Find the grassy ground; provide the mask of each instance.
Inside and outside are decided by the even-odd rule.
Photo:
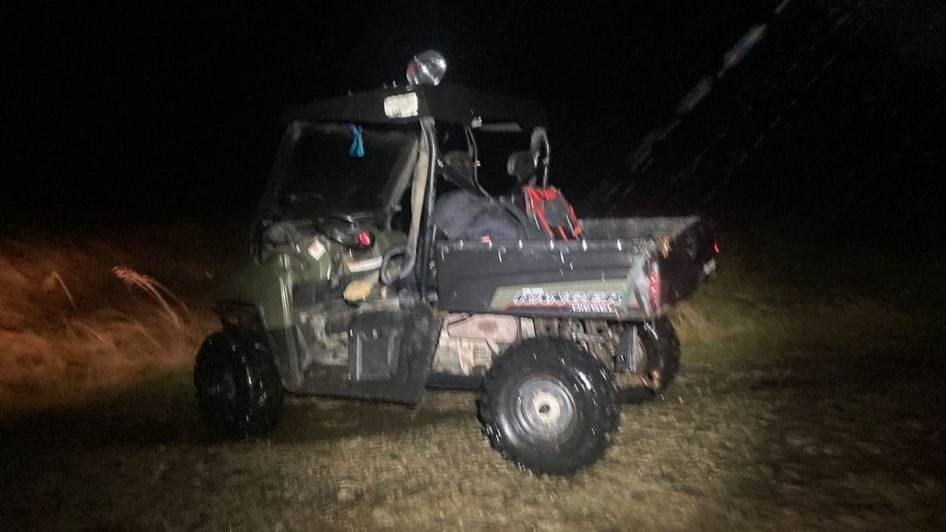
[[[944,529],[946,520],[937,510],[946,479],[943,324],[935,282],[942,266],[883,263],[872,253],[804,251],[784,241],[725,238],[720,274],[674,315],[684,346],[684,370],[672,389],[653,403],[623,407],[622,428],[603,461],[569,479],[538,477],[517,470],[488,447],[475,418],[474,393],[430,392],[418,408],[299,398],[292,400],[282,425],[270,438],[244,442],[222,441],[207,433],[197,417],[185,357],[132,388],[117,388],[82,406],[19,415],[4,423],[0,438],[0,520],[7,529],[99,529],[103,528],[217,530],[372,529],[577,530]]]
[[[223,241],[205,230],[184,226],[141,227],[133,231],[103,238],[87,234],[79,236],[0,238],[0,358],[0,415],[38,410],[83,400],[91,394],[128,384],[157,370],[168,370],[188,365],[198,344],[215,322],[207,302],[214,280],[225,268],[220,248]]]

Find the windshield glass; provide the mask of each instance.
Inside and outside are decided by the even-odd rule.
[[[409,155],[418,137],[414,127],[343,124],[306,125],[294,146],[286,171],[286,175],[277,197],[279,211],[287,218],[298,219],[333,213],[351,213],[376,212],[383,208],[394,192],[394,183],[409,161]]]

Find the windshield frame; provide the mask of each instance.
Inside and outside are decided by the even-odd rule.
[[[290,170],[296,148],[306,132],[342,126],[337,122],[314,122],[301,119],[291,122],[288,126],[281,142],[268,184],[258,210],[257,223],[288,219],[286,210],[280,200],[285,188],[290,185]],[[419,127],[408,145],[397,157],[394,166],[388,170],[388,177],[383,180],[383,188],[379,195],[379,203],[377,209],[362,211],[326,211],[312,214],[316,216],[346,215],[358,219],[375,220],[378,224],[387,225],[392,215],[396,212],[400,199],[410,184],[418,152],[421,133]]]

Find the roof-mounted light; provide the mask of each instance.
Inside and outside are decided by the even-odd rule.
[[[428,85],[437,86],[443,78],[447,68],[447,63],[443,55],[434,50],[426,50],[413,56],[407,67],[406,74],[407,80],[410,85]]]

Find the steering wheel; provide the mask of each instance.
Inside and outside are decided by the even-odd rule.
[[[347,214],[332,214],[314,219],[314,225],[317,231],[332,240],[348,247],[361,248],[367,247],[359,239],[359,235],[367,230],[362,225],[354,216]]]
[[[404,261],[406,254],[406,247],[400,246],[388,250],[383,256],[379,274],[381,284],[385,286],[392,286],[401,276],[404,271]]]
[[[280,221],[268,225],[263,231],[262,238],[265,245],[270,248],[284,246],[289,246],[298,252],[300,251],[300,242],[304,241],[304,236],[294,222],[290,221]]]

